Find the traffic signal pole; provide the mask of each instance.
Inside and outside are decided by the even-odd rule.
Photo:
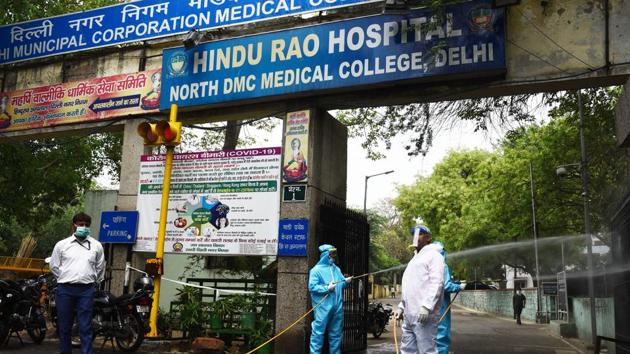
[[[159,302],[161,279],[161,275],[163,271],[163,261],[166,226],[169,200],[171,176],[175,145],[166,145],[166,157],[162,192],[159,225],[156,252],[156,258],[158,262],[158,266],[159,270],[155,276],[154,281],[154,287],[153,302],[150,315],[150,332],[147,337],[158,337],[157,326],[157,317],[159,306]],[[178,105],[172,103],[170,111],[169,123],[175,123],[177,120]]]

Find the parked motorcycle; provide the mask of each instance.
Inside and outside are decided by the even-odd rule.
[[[26,330],[33,342],[40,344],[44,340],[46,333],[46,323],[40,303],[41,288],[46,282],[46,277],[42,275],[34,279],[26,279],[18,281],[4,280],[0,280],[0,345],[5,344],[8,340],[10,333],[14,332],[18,333],[18,340],[22,341],[18,331]]]
[[[92,321],[92,326],[94,333],[94,337],[99,336],[104,336],[106,340],[112,337],[120,349],[125,352],[132,352],[137,350],[143,342],[145,334],[151,331],[148,322],[151,309],[153,292],[153,279],[147,276],[143,276],[134,282],[134,293],[124,295],[117,297],[106,291],[97,291],[94,300],[94,315]]]
[[[375,338],[379,338],[382,334],[392,315],[393,311],[392,307],[388,304],[384,306],[380,303],[370,302],[368,305],[367,327],[368,331],[372,333]]]
[[[134,293],[117,297],[106,291],[97,291],[94,298],[94,311],[92,321],[93,337],[102,336],[106,339],[113,338],[117,345],[122,351],[129,352],[137,351],[144,339],[144,335],[150,331],[149,320],[152,303],[153,289],[153,279],[144,275],[134,282]],[[57,328],[57,315],[55,293],[57,284],[54,278],[48,282],[48,286],[45,292],[45,302],[49,318]],[[76,347],[80,346],[78,325],[76,319],[72,331],[72,345]]]

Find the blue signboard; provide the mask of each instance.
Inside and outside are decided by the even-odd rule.
[[[505,71],[505,28],[504,9],[491,9],[491,0],[470,2],[446,7],[446,20],[443,25],[431,24],[433,13],[431,9],[414,10],[407,15],[380,15],[207,43],[193,49],[173,48],[164,51],[162,73],[161,109],[168,109],[173,102],[181,107],[212,104],[240,100],[352,87],[410,79],[418,79],[456,74],[480,75]]]
[[[308,225],[308,220],[304,219],[282,219],[279,223],[280,226],[279,230],[278,251],[277,256],[307,256]]]
[[[139,215],[138,211],[106,211],[101,213],[101,221],[99,237],[99,241],[103,243],[135,243],[137,234],[138,216]]]
[[[0,27],[0,64],[4,64],[55,55],[180,34],[195,29],[203,30],[218,28],[347,6],[372,2],[377,0],[195,0],[172,0],[168,1],[150,0],[141,0],[92,10],[14,24]]]

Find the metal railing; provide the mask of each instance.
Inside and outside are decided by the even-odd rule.
[[[11,257],[5,256],[0,256],[0,270],[5,270],[9,271],[22,272],[33,273],[48,272],[49,268],[44,259],[32,258]]]
[[[595,349],[594,352],[595,354],[599,354],[601,349],[601,344],[602,340],[619,344],[622,344],[627,347],[626,349],[630,350],[630,341],[602,336],[597,336]]]

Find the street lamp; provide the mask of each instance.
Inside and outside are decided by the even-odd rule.
[[[365,176],[364,195],[364,203],[363,207],[364,215],[367,215],[367,208],[366,210],[367,202],[367,197],[368,183],[368,179],[376,176],[389,174],[394,172],[394,170],[390,170],[390,171],[380,173],[371,175],[367,175]]]
[[[555,173],[560,177],[566,177],[568,174],[566,167],[572,166],[580,168],[580,174],[582,182],[582,191],[584,215],[584,222],[585,238],[587,249],[588,280],[589,302],[590,308],[592,343],[595,347],[597,337],[595,308],[594,285],[593,273],[594,275],[593,262],[591,216],[590,210],[589,175],[585,136],[585,123],[582,105],[581,90],[577,91],[578,104],[581,157],[580,163],[576,163],[558,166]]]
[[[537,307],[536,320],[539,320],[541,316],[541,300],[542,302],[540,291],[541,283],[540,285],[539,268],[538,245],[537,225],[536,214],[535,189],[533,175],[533,169],[531,160],[529,164],[530,184],[531,203],[532,211],[533,234],[534,238],[535,260],[535,274],[536,278],[537,300]]]

